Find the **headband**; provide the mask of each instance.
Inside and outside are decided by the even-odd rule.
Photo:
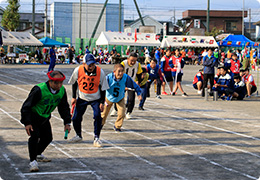
[[[54,71],[50,71],[47,73],[49,80],[56,81],[64,81],[66,78],[64,74],[62,72],[63,77],[61,78],[55,78],[51,77],[51,75],[50,74]]]

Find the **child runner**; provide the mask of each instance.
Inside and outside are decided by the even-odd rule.
[[[157,60],[153,59],[152,59],[150,63],[150,64],[147,65],[147,71],[149,75],[149,79],[147,85],[147,97],[150,97],[150,87],[152,83],[152,82],[156,83],[157,88],[156,95],[157,93],[156,97],[159,99],[161,99],[160,95],[161,93],[161,83],[163,80],[163,78],[161,72],[161,68],[160,70],[158,63],[157,65]]]
[[[169,88],[170,92],[170,94],[173,90],[173,80],[171,72],[172,67],[173,69],[173,64],[171,58],[171,49],[167,49],[166,51],[166,55],[164,55],[161,59],[161,69],[162,75],[164,78],[164,82],[162,84],[162,95],[168,95],[168,93],[166,93],[165,88],[166,83],[169,82],[170,90]]]
[[[202,94],[202,90],[203,80],[203,69],[200,69],[198,73],[194,76],[193,85],[194,89],[198,90],[198,94]]]
[[[72,99],[71,103],[72,105],[76,104],[75,111],[72,120],[74,129],[77,135],[68,141],[71,142],[78,142],[82,141],[82,134],[81,125],[83,117],[88,105],[91,105],[93,112],[94,118],[93,116],[94,122],[94,136],[95,134],[93,145],[96,147],[102,147],[102,143],[99,139],[102,126],[102,122],[101,113],[104,108],[105,95],[105,91],[109,88],[104,71],[99,67],[95,65],[96,61],[93,55],[89,53],[84,56],[83,62],[84,64],[76,68],[75,69],[69,81],[69,84],[72,84]],[[78,99],[76,99],[77,93],[78,95]],[[79,88],[78,93],[76,92]]]
[[[139,110],[144,110],[143,106],[145,102],[147,94],[147,83],[149,78],[149,74],[147,72],[146,68],[143,67],[142,70],[143,71],[141,77],[141,84],[140,82],[141,93],[142,99],[139,104]]]
[[[125,94],[125,87],[130,88],[136,92],[138,96],[138,99],[141,100],[141,90],[139,86],[131,79],[131,77],[126,74],[124,74],[124,66],[120,64],[116,64],[112,73],[108,74],[106,78],[110,88],[106,90],[106,94],[104,111],[100,114],[103,119],[102,121],[102,125],[103,127],[105,123],[109,112],[114,102],[116,104],[118,111],[117,115],[118,113],[117,119],[114,126],[114,130],[120,133],[123,122],[125,115],[125,110],[126,110],[125,106],[125,102],[124,98]]]
[[[175,50],[175,55],[171,57],[172,63],[174,64],[174,68],[172,68],[172,76],[174,79],[176,83],[175,82],[175,87],[172,93],[172,95],[175,95],[177,90],[178,90],[178,87],[182,93],[182,96],[187,97],[188,95],[184,92],[182,87],[181,84],[183,73],[183,68],[185,63],[184,59],[180,56],[180,50],[178,49]]]

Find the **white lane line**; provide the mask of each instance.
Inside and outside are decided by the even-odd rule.
[[[28,90],[26,90],[17,86],[15,86],[0,80],[0,83],[7,85],[16,89],[18,89],[24,92],[28,93]]]
[[[28,85],[30,84],[24,81],[22,81],[16,78],[12,78],[12,77],[1,74],[0,75],[0,76],[11,79],[12,80],[25,84],[29,84]]]
[[[12,98],[22,102],[24,100],[19,99],[12,95],[4,91],[0,90],[0,92]]]
[[[102,139],[105,143],[109,144],[114,147],[124,152],[133,156],[139,160],[144,162],[150,165],[155,167],[155,168],[163,170],[169,173],[174,176],[184,180],[186,180],[186,178],[175,173],[159,165],[158,165],[155,163],[144,158],[143,158],[140,156],[136,154],[126,150],[125,148],[118,146],[115,144],[109,141],[102,138]],[[82,131],[90,135],[94,135],[92,134],[94,133],[88,132],[83,128],[82,127]],[[52,116],[61,121],[63,121],[62,119],[54,115],[52,115]]]
[[[2,155],[3,155],[7,162],[9,162],[9,163],[11,166],[16,172],[23,180],[27,180],[27,179],[24,175],[16,166],[13,162],[9,157],[7,154],[3,153]]]
[[[85,168],[87,167],[85,164],[80,161],[76,159],[72,156],[64,151],[60,148],[55,145],[53,141],[51,144],[51,145],[58,150],[64,154],[68,157],[76,162],[80,165]],[[23,126],[23,125],[19,120],[8,113],[1,108],[0,109],[0,110],[10,117],[11,118],[16,121],[21,125]],[[102,177],[98,175],[93,171],[93,173],[97,178],[98,179],[102,179]],[[58,144],[60,143],[55,143]],[[17,169],[19,170],[18,167]]]
[[[24,173],[25,176],[29,176],[42,175],[54,175],[69,174],[81,174],[88,173],[92,174],[94,172],[92,171],[68,171],[62,172],[63,171],[59,172],[42,172],[28,173]]]

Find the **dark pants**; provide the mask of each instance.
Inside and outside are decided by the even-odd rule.
[[[74,114],[72,119],[73,123],[73,126],[76,133],[79,137],[82,137],[82,132],[81,127],[82,127],[81,123],[83,119],[83,116],[86,110],[88,105],[91,105],[93,112],[94,118],[93,116],[94,122],[94,132],[95,136],[99,138],[102,126],[102,122],[101,113],[99,106],[100,106],[100,102],[98,101],[92,101],[88,102],[79,98],[77,100],[75,109]]]
[[[156,94],[159,95],[161,94],[161,82],[159,78],[157,80],[157,90]],[[152,83],[155,79],[150,79],[152,80],[148,82],[147,85],[147,97],[150,97],[150,87]]]
[[[141,93],[142,99],[139,104],[139,107],[143,107],[144,104],[147,96],[147,86],[145,85],[141,87]]]
[[[212,92],[212,88],[214,84],[214,74],[204,74],[203,85],[202,92],[202,96],[206,95],[205,94],[205,88],[207,87],[208,81],[209,79],[210,81],[210,92]]]
[[[128,90],[127,103],[127,113],[132,113],[135,103],[135,91],[132,91]]]
[[[50,60],[50,64],[48,69],[48,73],[50,71],[53,71],[55,66],[56,59],[55,58],[51,58]]]
[[[31,134],[31,135],[28,142],[28,147],[29,151],[30,161],[32,161],[36,160],[37,155],[43,154],[42,153],[51,142],[52,140],[52,135],[51,126],[49,120],[42,124],[38,123],[32,124],[33,129],[34,130],[30,132]]]

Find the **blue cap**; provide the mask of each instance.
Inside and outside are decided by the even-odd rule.
[[[91,63],[96,63],[95,58],[92,54],[86,54],[84,60],[82,61],[88,65],[93,64]]]

